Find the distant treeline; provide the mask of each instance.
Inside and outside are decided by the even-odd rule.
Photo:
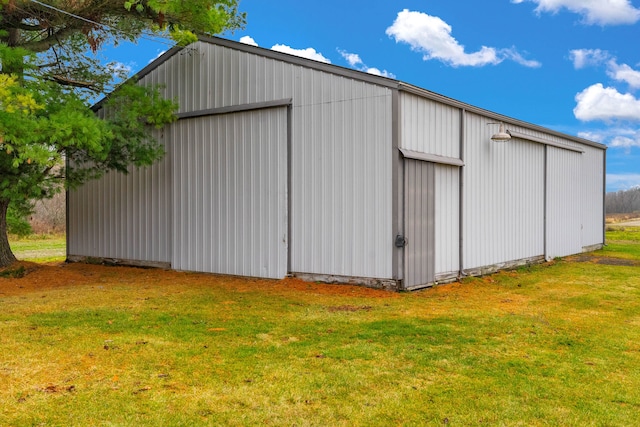
[[[640,211],[640,186],[633,189],[615,192],[606,193],[605,198],[605,209],[607,214],[616,213],[630,213]]]

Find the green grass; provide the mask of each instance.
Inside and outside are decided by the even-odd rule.
[[[611,226],[606,234],[607,241],[603,253],[609,256],[640,260],[640,227],[621,227]]]
[[[640,425],[640,282],[637,266],[560,261],[412,293],[394,294],[334,285],[305,284],[295,280],[271,281],[164,271],[67,264],[34,272],[21,279],[0,279],[0,425],[95,426],[293,425],[306,426],[441,425],[462,426],[627,426]],[[617,254],[632,256],[638,243],[624,236],[619,248],[595,252],[597,258]],[[51,276],[51,287],[37,285]]]
[[[22,238],[18,238],[14,237],[10,238],[10,245],[12,250],[18,259],[22,261],[41,262],[50,262],[63,261],[66,257],[66,240],[65,236],[37,235],[32,235]]]
[[[624,241],[631,242],[640,243],[640,227],[630,227],[608,226],[609,231],[606,232],[606,237],[607,241]]]

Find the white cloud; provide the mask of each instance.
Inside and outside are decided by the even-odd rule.
[[[296,56],[314,60],[321,62],[327,63],[331,63],[331,61],[313,48],[300,49],[296,49],[286,45],[281,44],[277,44],[271,47],[271,51],[272,50]],[[250,36],[243,36],[238,40],[242,43],[249,45],[259,47],[258,43]]]
[[[604,132],[598,131],[581,131],[583,132],[578,132],[577,136],[581,138],[586,139],[590,141],[601,143],[604,143],[607,137],[607,136]]]
[[[348,62],[351,67],[355,67],[359,66],[363,64],[363,62],[358,54],[345,52],[347,51],[338,50],[338,51],[344,59]]]
[[[640,129],[636,129],[628,127],[613,126],[615,127],[609,127],[602,129],[592,130],[579,132],[578,136],[585,139],[609,145],[612,147],[636,146],[634,144],[624,143],[621,140],[630,140],[637,141],[640,145]],[[614,141],[617,141],[614,146]]]
[[[542,66],[541,62],[534,60],[528,60],[523,57],[515,48],[503,49],[499,52],[506,58],[510,59],[517,63],[526,67],[533,68],[538,68]]]
[[[626,64],[619,65],[615,60],[608,61],[608,66],[607,75],[617,81],[621,81],[627,83],[630,87],[635,88],[640,88],[640,71],[635,70]]]
[[[350,66],[358,70],[374,75],[386,77],[391,78],[395,78],[394,74],[387,71],[372,67],[368,67],[362,60],[358,54],[346,52],[346,51],[338,49],[338,51],[341,55],[347,62]]]
[[[570,51],[570,58],[574,64],[574,68],[579,69],[589,66],[598,66],[606,63],[607,75],[614,80],[627,83],[632,89],[640,88],[640,71],[634,69],[626,64],[618,64],[617,59],[608,52],[598,49],[576,49]]]
[[[640,174],[607,174],[606,178],[607,184],[607,189],[611,188],[612,191],[625,190],[633,188],[640,186]]]
[[[620,148],[624,149],[626,153],[630,153],[632,147],[640,147],[640,135],[636,135],[636,138],[632,138],[621,136],[614,137],[608,145],[613,148]]]
[[[472,53],[466,53],[464,47],[451,35],[452,27],[438,17],[406,9],[398,13],[397,17],[393,24],[386,30],[386,34],[398,41],[409,44],[413,50],[424,53],[423,60],[437,59],[454,66],[481,66],[489,64],[497,64],[501,62],[497,55],[496,49],[484,46],[479,51]]]
[[[557,13],[564,8],[583,17],[583,23],[591,25],[603,25],[634,24],[640,20],[640,9],[635,8],[632,4],[630,0],[512,0],[512,3],[518,4],[529,1],[537,4],[536,11],[538,13],[546,12]]]
[[[242,43],[249,45],[258,47],[258,43],[251,37],[249,36],[242,36],[239,41]]]
[[[112,74],[113,78],[118,80],[118,79],[122,80],[126,79],[131,76],[133,68],[137,65],[134,63],[126,64],[119,62],[112,62],[107,64],[108,68]]]
[[[480,50],[468,54],[463,46],[452,36],[452,27],[440,18],[436,16],[432,16],[425,13],[405,9],[399,12],[395,21],[386,31],[387,35],[394,38],[398,42],[402,42],[411,46],[412,50],[423,53],[423,60],[436,59],[455,67],[460,66],[476,66],[495,65],[500,63],[505,59],[511,59],[523,65],[537,67],[541,65],[536,61],[526,61],[514,48],[498,50],[492,47],[482,46]]]
[[[148,61],[148,64],[154,61],[168,51],[166,50],[160,50],[156,51],[158,52],[155,57]]]
[[[313,60],[326,63],[331,63],[331,61],[318,52],[313,48],[300,49],[296,49],[286,45],[277,44],[271,47],[272,50]]]
[[[370,68],[366,68],[364,71],[370,74],[380,76],[386,77],[390,78],[395,79],[396,76],[392,73],[391,73],[386,70],[380,70],[377,68],[374,67]]]
[[[595,66],[600,65],[610,59],[610,54],[606,51],[598,49],[576,49],[570,51],[570,58],[573,62],[575,69],[580,69],[584,68],[588,66]]]
[[[635,96],[629,93],[623,94],[613,87],[604,88],[602,84],[591,86],[576,96],[578,104],[574,110],[576,117],[582,120],[608,120],[613,119],[640,120],[637,110],[640,102]],[[608,52],[598,49],[578,49],[570,51],[570,58],[574,64],[574,68],[579,69],[589,66],[598,66],[606,63],[606,75],[615,81],[625,83],[633,90],[640,88],[640,71],[634,69],[626,64],[618,64],[617,59]]]
[[[583,121],[603,120],[601,121],[622,120],[640,121],[640,101],[630,93],[622,94],[617,89],[610,87],[604,87],[600,82],[587,88],[575,96],[577,104],[573,111],[576,118]]]
[[[640,129],[636,129],[621,127],[614,127],[598,131],[584,132],[578,135],[582,137],[605,144],[611,148],[620,149],[626,154],[630,154],[633,148],[640,148]]]

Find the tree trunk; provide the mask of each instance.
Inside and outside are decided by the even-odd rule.
[[[7,211],[9,204],[9,200],[0,199],[0,268],[6,267],[12,264],[17,261],[9,245],[8,239],[7,218]]]

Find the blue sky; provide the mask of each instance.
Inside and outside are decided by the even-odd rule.
[[[223,37],[331,63],[335,65],[388,76],[482,108],[569,134],[607,144],[607,192],[640,186],[640,0],[454,0],[360,1],[240,0],[240,9],[248,14],[245,30],[223,34]],[[168,46],[143,40],[135,50],[125,44],[109,55],[134,71],[139,70]]]

